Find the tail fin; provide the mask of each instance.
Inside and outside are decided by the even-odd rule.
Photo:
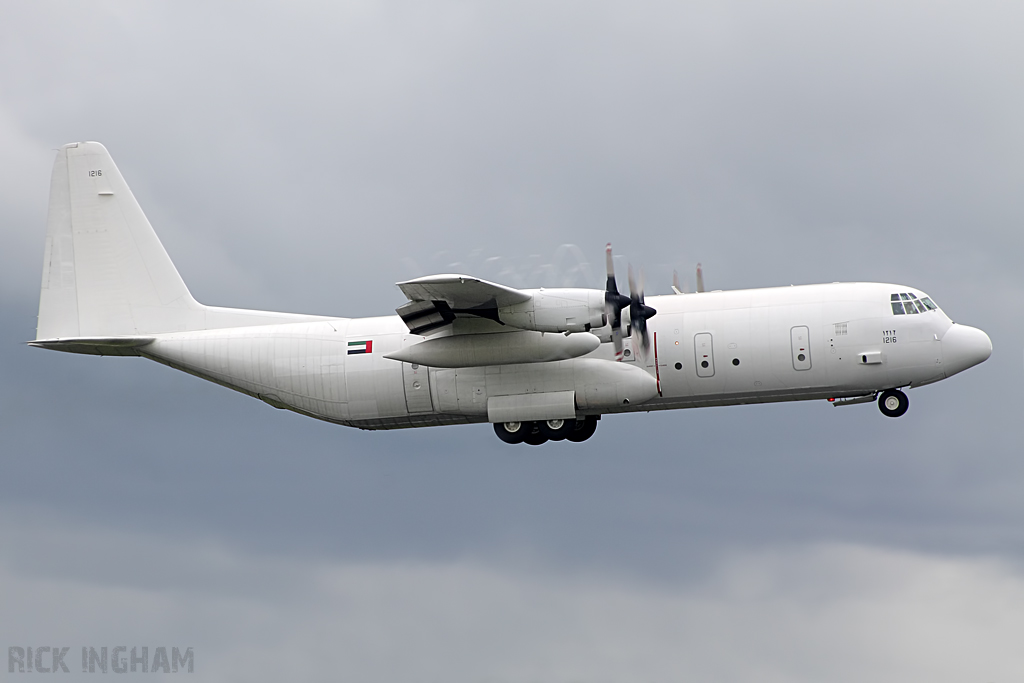
[[[328,320],[321,316],[203,306],[192,297],[140,207],[104,146],[96,141],[67,144],[60,150],[53,169],[37,333],[33,346],[82,353],[99,353],[103,355],[135,355],[134,349],[152,339],[146,336],[161,333]]]
[[[67,144],[60,150],[53,169],[37,333],[37,340],[74,337],[129,336],[202,328],[205,309],[192,297],[105,147],[97,141]]]

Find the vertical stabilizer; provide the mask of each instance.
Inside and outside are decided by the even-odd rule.
[[[52,176],[37,334],[37,339],[137,335],[203,328],[204,308],[194,300],[103,144],[93,142],[65,144],[57,156]]]

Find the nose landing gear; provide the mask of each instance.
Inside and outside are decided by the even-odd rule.
[[[598,416],[588,416],[578,420],[554,420],[535,422],[516,422],[494,423],[494,430],[499,439],[506,443],[512,444],[525,443],[531,445],[540,445],[550,440],[555,441],[565,440],[578,443],[588,439],[596,432]]]
[[[891,389],[880,393],[878,400],[879,410],[887,417],[900,417],[906,413],[909,407],[909,400],[905,393],[898,389]]]

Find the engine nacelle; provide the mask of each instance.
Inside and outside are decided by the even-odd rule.
[[[607,324],[604,308],[604,292],[599,290],[567,288],[552,288],[554,289],[523,290],[531,295],[530,300],[498,309],[498,318],[505,324],[522,329],[546,332],[583,332],[602,327]]]

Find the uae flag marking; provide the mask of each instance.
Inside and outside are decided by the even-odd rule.
[[[367,340],[365,341],[352,341],[348,342],[347,355],[361,354],[367,354],[372,353],[372,340]]]

